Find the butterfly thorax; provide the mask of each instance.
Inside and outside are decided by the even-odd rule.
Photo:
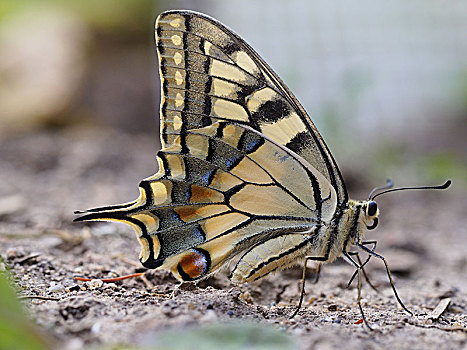
[[[322,261],[326,263],[332,262],[339,257],[345,252],[349,251],[354,244],[362,242],[366,232],[366,228],[371,226],[372,222],[379,216],[379,210],[371,205],[372,201],[363,201],[349,200],[345,207],[337,210],[330,222],[322,226],[316,231],[314,245],[311,254],[307,255],[317,254],[328,259]]]

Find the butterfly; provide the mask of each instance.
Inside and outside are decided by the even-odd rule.
[[[219,22],[205,15],[191,11],[173,10],[162,13],[156,21],[155,36],[160,66],[161,88],[160,128],[162,149],[157,153],[159,172],[139,183],[140,197],[133,202],[88,210],[74,221],[102,220],[123,222],[133,227],[141,247],[140,260],[146,268],[170,270],[179,281],[195,281],[203,279],[226,265],[231,267],[230,278],[233,283],[253,282],[273,272],[311,260],[327,264],[341,256],[355,266],[359,281],[359,306],[364,318],[360,300],[360,273],[365,265],[351,248],[356,247],[368,254],[383,260],[396,298],[404,309],[409,312],[397,295],[386,260],[375,252],[376,241],[365,241],[365,230],[377,227],[379,211],[373,195],[363,202],[349,199],[342,175],[326,144],[303,107],[274,71],[243,39]],[[303,284],[299,307],[303,298]]]

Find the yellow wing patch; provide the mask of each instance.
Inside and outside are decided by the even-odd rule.
[[[235,66],[218,60],[213,60],[209,73],[210,74],[215,77],[221,78],[238,83],[245,82],[247,78],[245,74],[242,70]]]
[[[225,119],[232,119],[238,121],[248,121],[248,115],[244,107],[238,104],[228,100],[220,99],[213,99],[213,115],[220,118]]]
[[[280,188],[276,186],[261,186],[250,184],[247,185],[231,197],[230,204],[236,209],[242,212],[247,212],[256,215],[293,215],[307,217],[312,216],[311,210],[301,205]]]
[[[209,240],[215,237],[244,222],[248,220],[248,216],[238,213],[228,213],[226,214],[206,219],[202,224],[206,233],[206,239]]]

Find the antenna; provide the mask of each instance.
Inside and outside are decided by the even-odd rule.
[[[384,185],[373,188],[368,198],[370,201],[372,196],[376,191],[384,189],[392,188],[394,184],[392,180],[393,179],[388,178],[386,184]]]
[[[370,196],[369,200],[373,200],[377,197],[383,194],[391,192],[406,190],[422,190],[427,189],[440,190],[447,189],[451,184],[452,182],[449,178],[444,184],[440,185],[430,186],[410,187],[403,187],[391,189],[378,193],[372,197]],[[373,190],[372,193],[374,192]]]

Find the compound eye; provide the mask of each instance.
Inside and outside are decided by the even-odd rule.
[[[370,201],[368,204],[367,211],[367,215],[370,217],[374,216],[377,212],[377,203],[374,201]]]

